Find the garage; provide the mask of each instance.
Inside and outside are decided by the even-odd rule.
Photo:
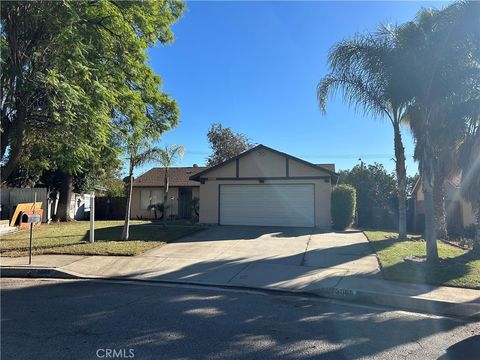
[[[217,225],[281,226],[296,227],[313,227],[327,229],[331,227],[331,214],[330,210],[332,189],[338,181],[338,175],[335,171],[335,165],[331,163],[323,164],[314,164],[260,144],[236,156],[214,166],[205,169],[191,176],[190,180],[199,182],[199,223]]]
[[[222,225],[247,225],[311,227],[315,226],[315,207],[314,184],[256,184],[254,185],[220,185],[219,192],[220,205],[219,222]]]

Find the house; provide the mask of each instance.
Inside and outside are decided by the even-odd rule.
[[[187,218],[192,218],[192,199],[198,198],[200,185],[197,181],[189,180],[191,176],[205,169],[204,167],[192,166],[194,167],[179,167],[169,168],[169,190],[167,202],[167,216],[173,216],[180,219]],[[134,180],[132,190],[131,219],[153,219],[156,215],[151,209],[151,205],[160,204],[164,202],[164,168],[155,167],[151,169]],[[160,218],[163,214],[157,214]]]
[[[338,175],[334,170],[334,164],[317,165],[262,145],[259,145],[216,166],[201,170],[190,176],[190,180],[199,184],[200,213],[199,218],[200,223],[226,225],[290,226],[330,228],[331,224],[331,214],[330,209],[332,188],[337,183]]]
[[[448,231],[452,234],[458,234],[462,233],[463,229],[468,226],[475,223],[475,214],[471,203],[464,199],[461,195],[461,176],[455,176],[445,182],[444,188],[445,194],[445,203]],[[424,195],[420,177],[414,187],[411,195],[413,202],[413,228],[415,232],[424,232],[424,218],[425,214],[424,205]]]

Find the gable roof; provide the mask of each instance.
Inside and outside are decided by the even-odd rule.
[[[330,163],[326,164],[315,164],[316,166],[324,168],[332,171],[335,172],[335,164],[333,163]]]
[[[190,180],[190,177],[203,170],[207,168],[204,167],[173,167],[168,170],[169,178],[169,185],[173,187],[184,186],[199,186],[198,182]],[[160,167],[156,167],[149,170],[137,178],[135,178],[133,183],[133,187],[139,187],[143,186],[148,187],[163,187],[165,168]]]
[[[449,178],[446,179],[444,186],[448,184],[449,184],[453,187],[458,189],[461,188],[462,173],[460,172],[458,173],[453,175]],[[421,185],[421,176],[419,176],[414,186],[410,195],[414,197],[417,193]]]
[[[259,149],[265,149],[280,155],[299,162],[311,167],[315,169],[324,171],[336,179],[338,179],[339,174],[336,173],[330,169],[325,166],[318,165],[308,162],[304,160],[285,153],[279,151],[261,144],[260,144],[242,153],[223,162],[212,167],[207,168],[191,176],[189,179],[199,181],[202,176],[212,170],[219,168],[240,158],[246,155]],[[334,164],[325,164],[329,167]]]

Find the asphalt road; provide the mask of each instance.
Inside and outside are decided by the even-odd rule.
[[[3,279],[1,295],[1,360],[17,359],[114,359],[271,359],[275,358],[298,359],[312,358],[325,359],[350,359],[367,358],[390,359],[477,359],[480,346],[480,324],[445,318],[341,303],[317,299],[206,289],[104,282]]]

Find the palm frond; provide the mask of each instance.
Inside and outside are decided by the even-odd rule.
[[[133,159],[134,167],[137,167],[145,164],[151,162],[156,161],[159,157],[161,153],[162,149],[161,149],[157,147],[153,147],[147,149],[140,153],[136,154],[134,158]]]

